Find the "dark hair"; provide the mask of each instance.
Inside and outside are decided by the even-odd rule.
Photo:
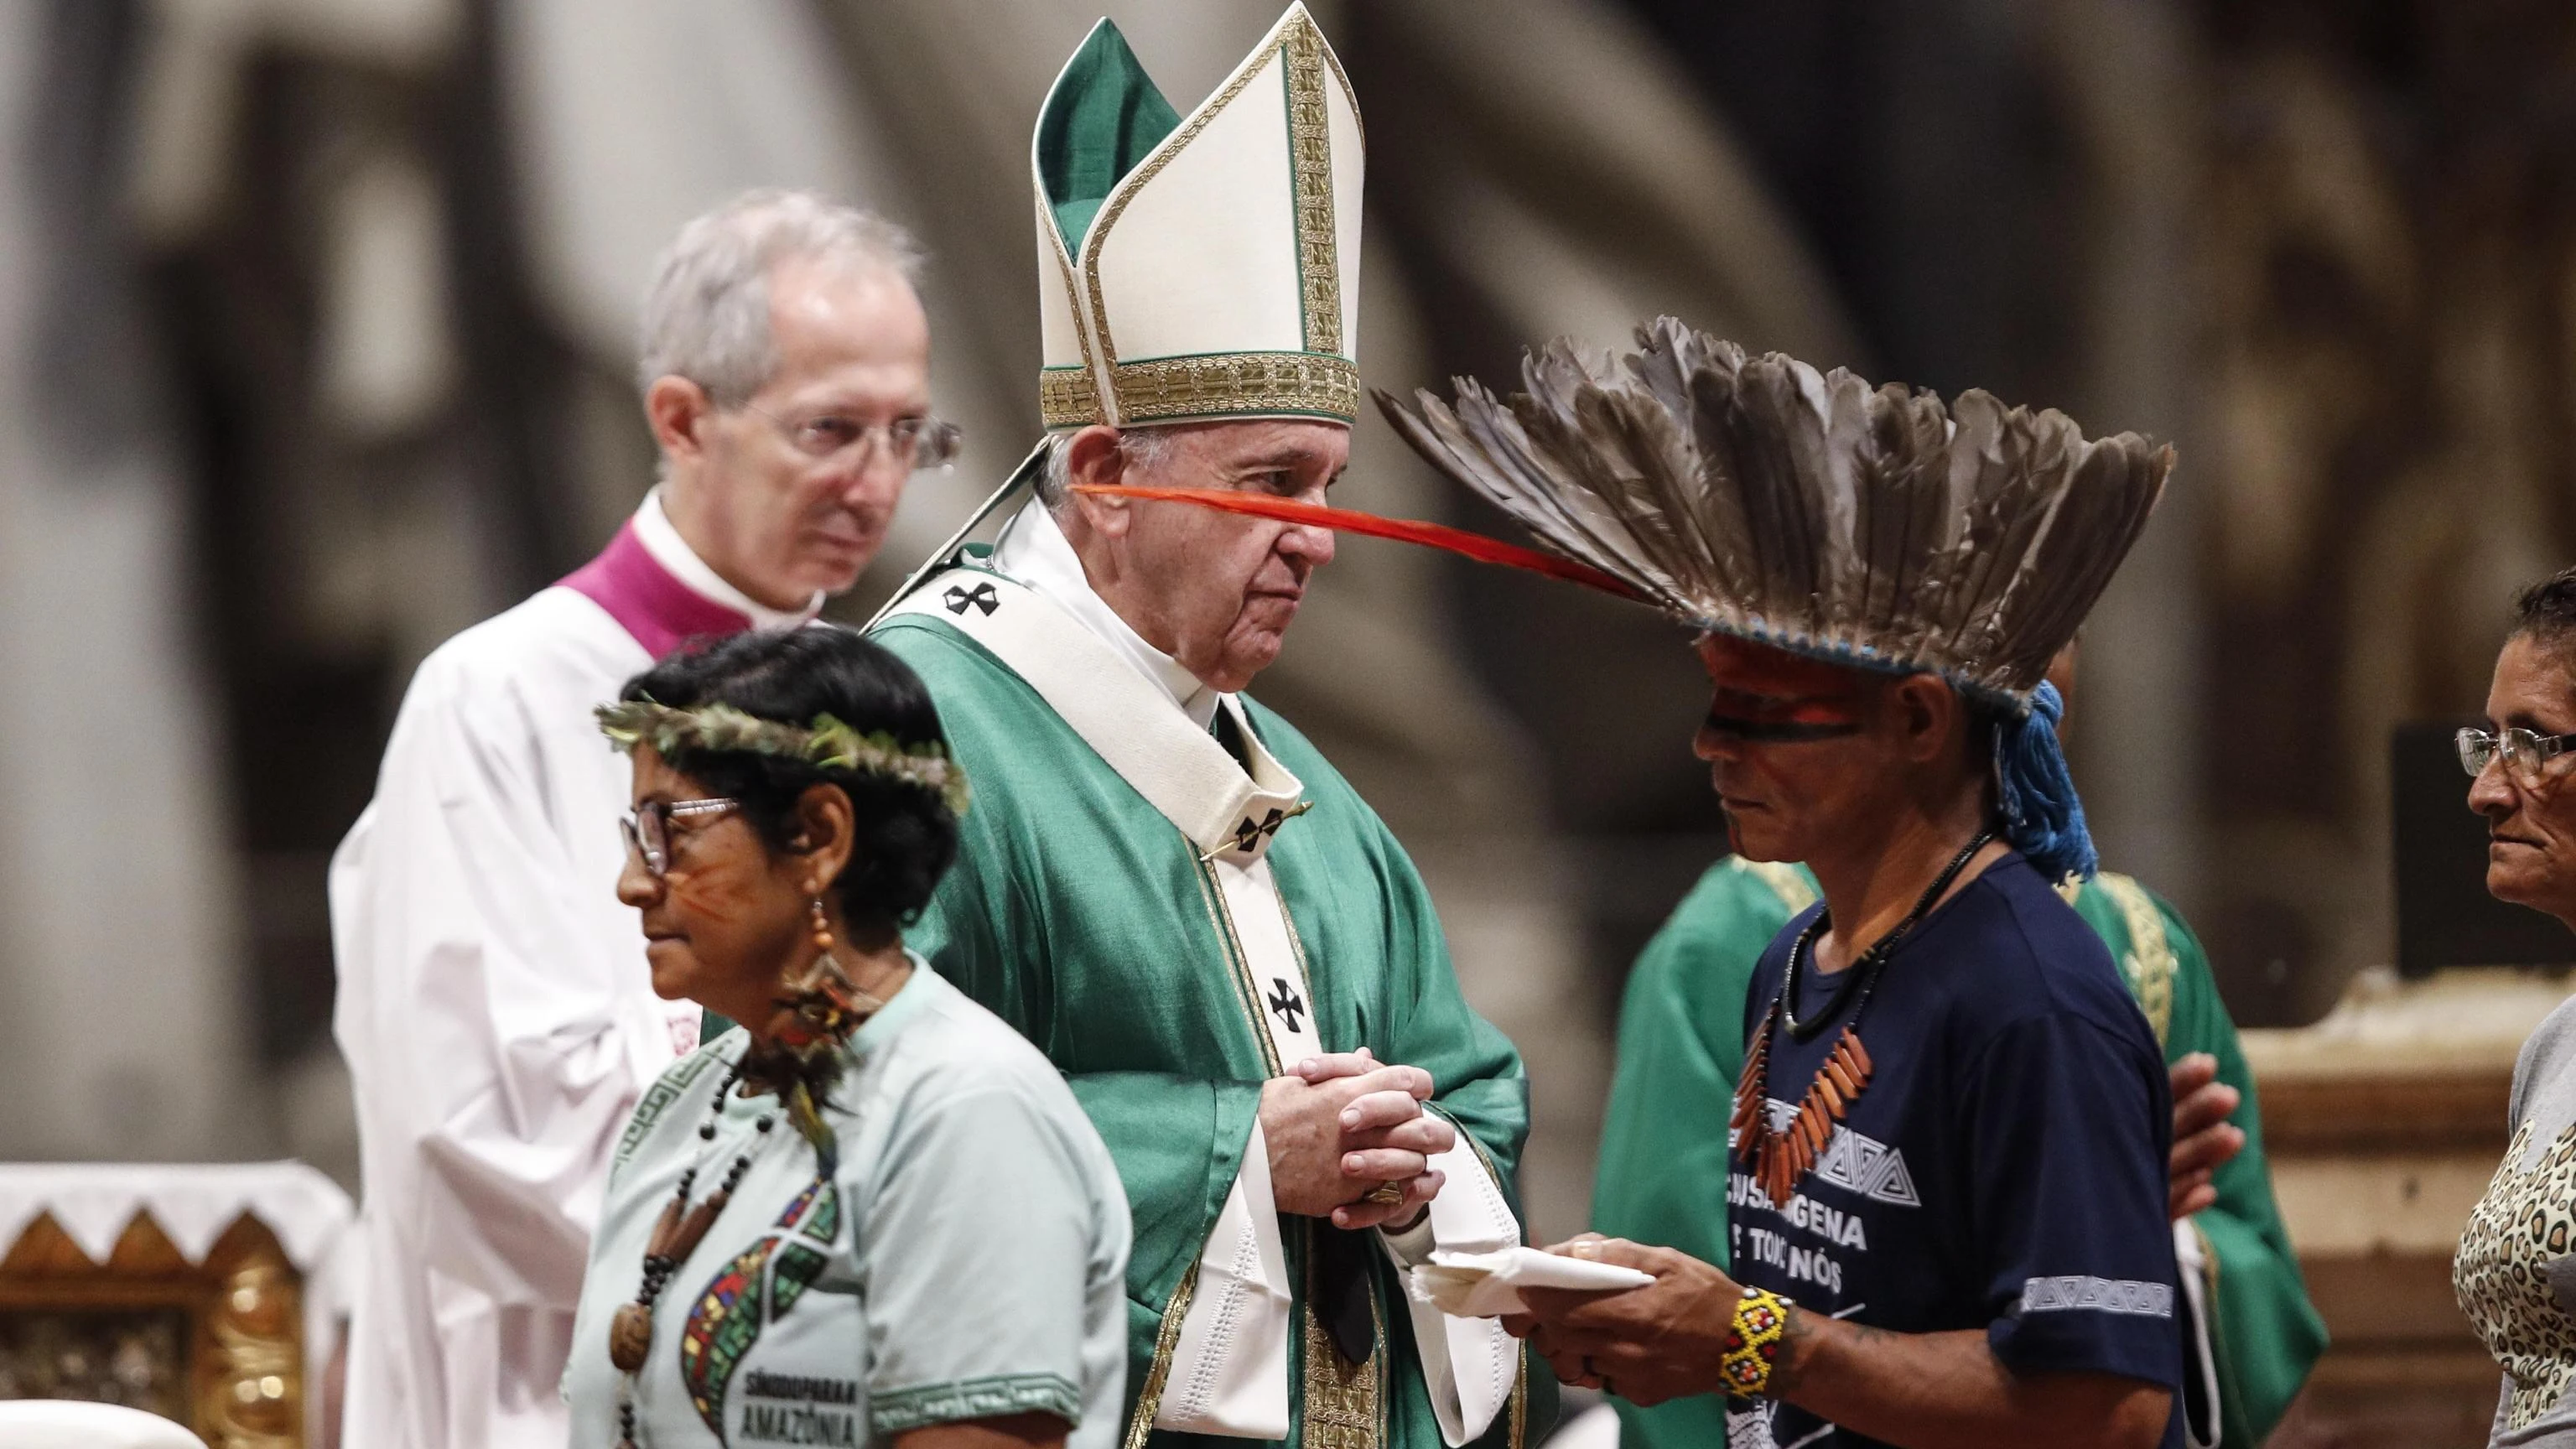
[[[627,682],[620,697],[684,709],[722,702],[757,718],[804,726],[829,713],[863,736],[884,733],[909,750],[948,747],[939,716],[922,681],[901,659],[851,629],[820,625],[783,631],[753,632],[687,647]],[[930,789],[871,773],[827,769],[805,761],[756,752],[689,749],[676,752],[666,763],[715,793],[738,801],[741,815],[773,851],[793,850],[800,831],[796,803],[807,788],[826,781],[846,791],[854,806],[854,853],[833,885],[852,931],[864,940],[889,935],[916,919],[957,854],[958,819]]]
[[[2543,644],[2560,645],[2576,637],[2576,567],[2560,571],[2525,588],[2516,599],[2513,635],[2530,637]]]

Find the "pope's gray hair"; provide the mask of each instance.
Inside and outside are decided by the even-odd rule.
[[[1171,428],[1143,427],[1119,430],[1116,444],[1125,468],[1147,473],[1160,466],[1166,457],[1173,441]],[[1067,498],[1070,484],[1069,445],[1074,433],[1049,436],[1044,467],[1035,485],[1037,496],[1050,510],[1061,509]]]
[[[659,259],[642,308],[637,376],[640,390],[666,375],[699,383],[720,406],[739,405],[768,381],[779,361],[771,324],[769,279],[780,263],[802,259],[841,259],[888,271],[917,287],[923,254],[907,230],[871,212],[836,202],[810,190],[751,190],[687,223]]]

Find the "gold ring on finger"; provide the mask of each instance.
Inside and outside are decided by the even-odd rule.
[[[1400,1206],[1406,1199],[1407,1186],[1403,1181],[1390,1180],[1382,1181],[1364,1195],[1363,1201],[1382,1206]]]

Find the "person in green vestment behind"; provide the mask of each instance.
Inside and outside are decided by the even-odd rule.
[[[2199,1261],[2202,1372],[2216,1379],[2192,1404],[2195,1442],[2251,1449],[2276,1425],[2326,1344],[2323,1325],[2307,1296],[2274,1200],[2263,1152],[2255,1084],[2199,943],[2173,907],[2128,876],[2105,872],[2075,889],[2069,900],[2106,943],[2172,1065],[2175,1108],[2173,1208]],[[1604,1129],[1592,1214],[1594,1230],[1616,1237],[1668,1244],[1723,1267],[1729,1258],[1726,1208],[1728,1143],[1704,1128],[1730,1111],[1745,1053],[1747,998],[1759,957],[1781,929],[1817,899],[1817,883],[1802,865],[1726,857],[1710,868],[1641,954],[1623,995],[1615,1081]],[[1675,1449],[1724,1442],[1726,1410],[1722,1396],[1696,1396],[1645,1407],[1614,1399],[1628,1449]],[[2069,645],[2049,676],[2070,701],[2077,648]]]
[[[935,968],[1046,1051],[1110,1147],[1132,1210],[1127,1436],[1130,1449],[1246,1438],[1323,1449],[1520,1446],[1544,1436],[1555,1383],[1494,1320],[1450,1320],[1404,1293],[1400,1272],[1438,1250],[1490,1251],[1523,1243],[1514,1176],[1528,1121],[1527,1084],[1512,1045],[1465,1005],[1429,897],[1405,852],[1367,804],[1296,729],[1242,692],[1273,659],[1314,572],[1333,557],[1329,531],[1140,496],[1140,486],[1316,504],[1346,464],[1354,415],[1362,135],[1349,84],[1305,9],[1295,5],[1195,113],[1176,114],[1106,20],[1069,61],[1041,108],[1033,150],[1042,335],[1041,414],[1050,436],[976,518],[1036,484],[991,547],[943,551],[871,627],[927,683],[977,795],[952,868],[910,938]]]

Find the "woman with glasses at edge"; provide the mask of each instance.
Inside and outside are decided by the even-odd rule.
[[[2576,1403],[2567,1393],[2576,1376],[2576,1213],[2576,999],[2552,1012],[2525,1042],[2515,1067],[2510,1102],[2511,1141],[2494,1179],[2470,1217],[2455,1258],[2454,1281],[2461,1307],[2505,1370],[2491,1446],[2576,1446]],[[2576,569],[2569,568],[2522,592],[2515,622],[2494,666],[2484,726],[2458,732],[2459,758],[2472,777],[2467,803],[2490,823],[2486,888],[2496,898],[2544,911],[2576,931],[2576,760],[2567,757],[2576,739]]]
[[[735,638],[673,656],[635,679],[598,716],[611,741],[632,755],[633,793],[619,898],[641,913],[654,989],[742,1023],[675,1064],[644,1095],[620,1143],[591,1249],[565,1386],[576,1449],[694,1449],[765,1441],[965,1449],[1114,1444],[1120,1427],[1127,1331],[1125,1198],[1109,1155],[1067,1086],[1041,1053],[906,951],[902,936],[951,862],[967,791],[925,687],[905,664],[852,631],[823,626]]]

